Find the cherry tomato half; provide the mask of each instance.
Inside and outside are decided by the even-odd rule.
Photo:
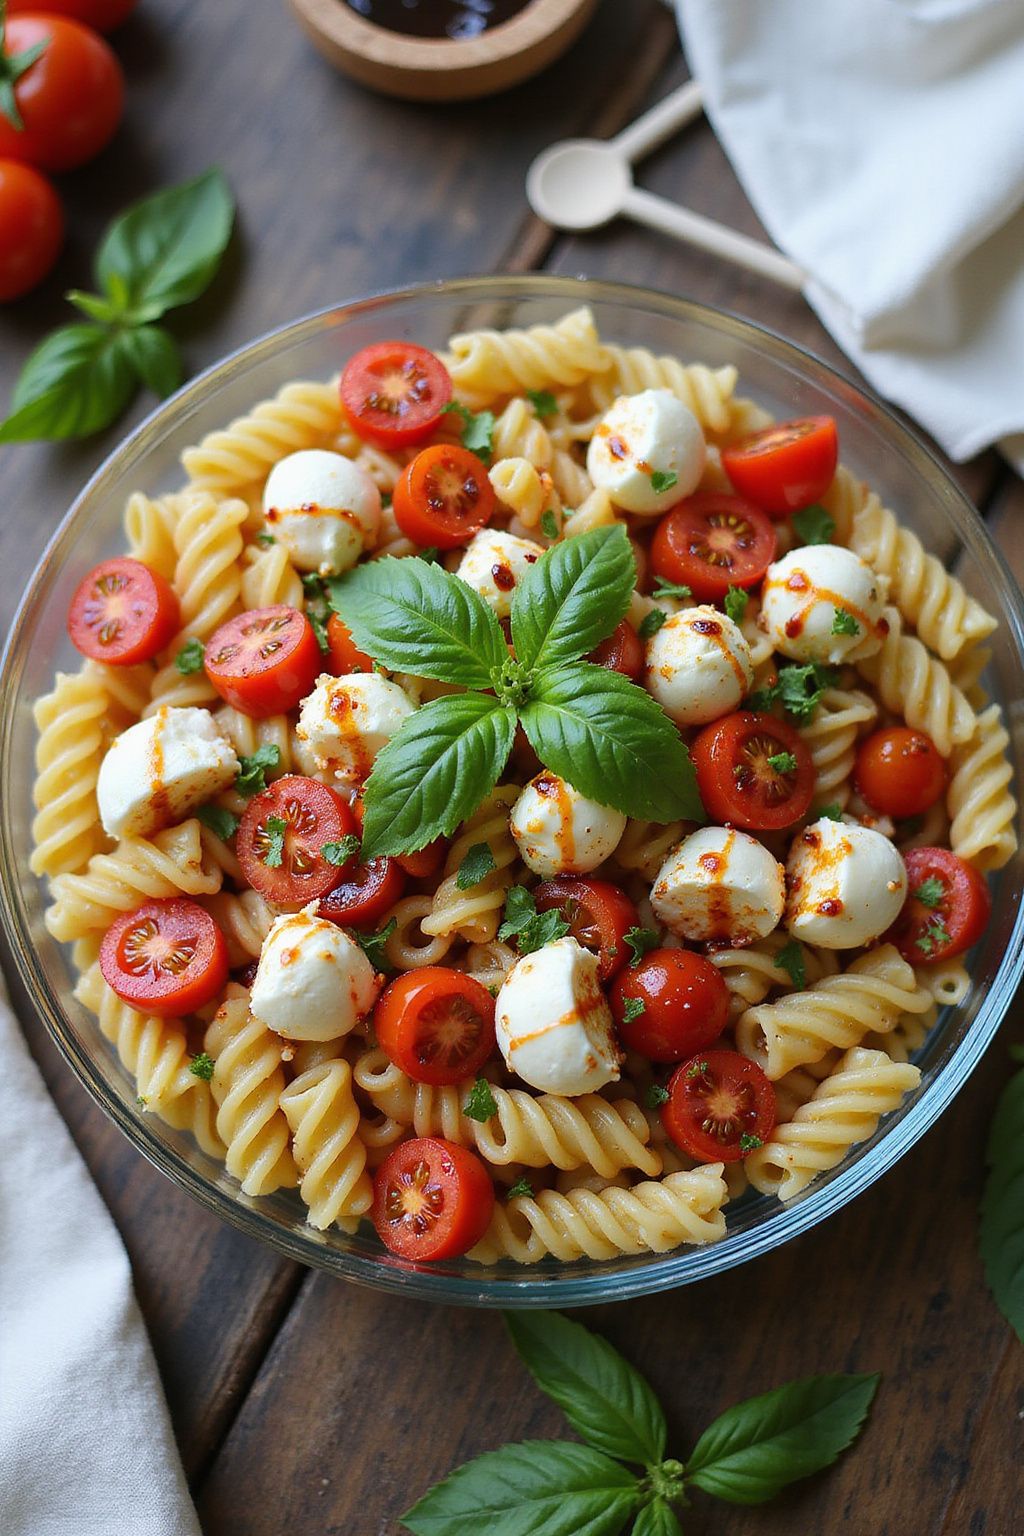
[[[356,672],[369,673],[373,671],[373,660],[356,646],[348,627],[337,613],[331,613],[327,626],[328,652],[328,662],[331,672],[336,676],[348,675]]]
[[[759,582],[776,555],[776,535],[773,525],[760,510],[737,497],[717,492],[700,493],[678,504],[659,523],[650,549],[653,572],[668,582],[688,585],[699,602],[721,601],[730,587],[748,588]]]
[[[379,1043],[391,1060],[413,1081],[437,1085],[454,1084],[475,1076],[495,1050],[494,1000],[487,988],[467,974],[443,966],[430,966],[408,972],[391,982],[378,1000],[374,1013],[374,1026]]]
[[[359,929],[373,928],[393,904],[400,899],[405,888],[405,875],[397,860],[383,855],[364,863],[354,861],[344,867],[336,884],[321,901],[318,915],[341,926]]]
[[[12,17],[6,27],[4,51],[12,59],[43,43],[44,52],[19,78],[13,94],[24,127],[17,129],[7,115],[0,112],[0,156],[27,162],[49,171],[64,171],[76,168],[95,157],[111,139],[121,119],[124,89],[122,69],[110,47],[97,33],[75,21],[46,13]]]
[[[434,430],[453,394],[452,382],[442,362],[428,349],[404,341],[385,341],[364,348],[350,359],[342,374],[340,389],[343,405],[355,431],[365,439],[389,449],[421,442]]]
[[[838,455],[837,425],[831,416],[815,416],[794,420],[767,428],[722,451],[722,465],[737,491],[774,517],[781,518],[816,501],[825,494],[835,474]]]
[[[138,0],[45,0],[41,5],[40,0],[8,0],[8,14],[12,15],[43,10],[48,14],[57,14],[69,17],[100,32],[108,32],[121,25],[136,8]]]
[[[411,853],[398,856],[397,861],[401,868],[410,878],[422,880],[432,878],[439,874],[447,856],[448,842],[441,836],[421,849]]]
[[[935,804],[945,789],[947,778],[946,765],[931,738],[923,732],[902,726],[879,730],[867,737],[859,747],[855,761],[854,776],[856,788],[874,810],[898,820],[921,814]]]
[[[374,1194],[371,1216],[380,1239],[390,1251],[408,1260],[430,1262],[462,1255],[478,1243],[488,1228],[494,1208],[494,1190],[485,1166],[476,1155],[452,1143],[434,1137],[412,1139],[397,1146],[384,1161],[374,1176]]]
[[[618,973],[608,997],[623,1045],[657,1062],[676,1062],[716,1042],[728,1022],[730,993],[720,972],[706,957],[692,951],[666,948],[649,951],[637,964]]]
[[[644,670],[645,652],[643,642],[631,624],[624,618],[616,627],[614,631],[591,652],[586,659],[590,662],[621,673],[637,683]]]
[[[114,992],[135,1009],[162,1017],[179,1017],[195,1012],[219,994],[228,979],[229,962],[226,940],[211,916],[195,902],[185,898],[149,901],[117,918],[103,937],[99,958],[102,975]]]
[[[220,696],[241,712],[253,718],[263,718],[293,709],[312,688],[323,661],[314,631],[303,613],[281,604],[275,607],[245,611],[218,628],[206,644],[204,663],[208,678]]]
[[[149,660],[162,650],[178,630],[180,615],[177,597],[165,579],[140,561],[119,556],[99,564],[83,579],[72,598],[68,618],[68,631],[73,644],[85,656],[114,665],[129,665]]]
[[[986,881],[977,870],[946,848],[918,847],[907,851],[904,857],[908,882],[908,893],[901,913],[882,941],[894,944],[910,964],[929,964],[964,953],[976,943],[986,927],[991,911],[991,896]]]
[[[449,549],[460,547],[489,522],[495,507],[495,496],[484,462],[462,446],[442,443],[423,449],[411,462],[395,484],[392,504],[396,521],[408,538],[421,545]]]
[[[543,912],[557,908],[570,927],[570,933],[582,946],[599,953],[599,978],[603,983],[620,971],[630,954],[625,942],[625,932],[641,924],[635,905],[620,887],[605,880],[560,876],[540,884],[534,893],[537,912]]]
[[[814,791],[815,769],[810,752],[795,728],[769,714],[740,711],[724,717],[701,729],[689,747],[704,805],[711,820],[753,831],[781,830],[798,822],[808,811]]]
[[[269,900],[284,905],[304,904],[325,895],[341,880],[351,863],[338,867],[323,856],[323,847],[337,843],[354,832],[356,823],[348,804],[334,789],[313,779],[297,775],[286,775],[251,800],[242,816],[236,839],[236,853],[247,882]]]
[[[669,1100],[662,1106],[662,1121],[669,1136],[682,1151],[702,1162],[736,1162],[769,1138],[778,1118],[774,1088],[758,1064],[732,1050],[701,1051],[678,1067],[668,1084]]]
[[[12,160],[0,160],[0,303],[17,299],[36,287],[53,268],[63,243],[64,219],[60,203],[54,188],[41,174],[31,167]]]

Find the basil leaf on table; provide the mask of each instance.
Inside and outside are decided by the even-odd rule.
[[[511,629],[516,655],[523,668],[555,667],[573,661],[588,652],[612,632],[625,613],[636,582],[636,563],[623,526],[600,528],[555,545],[519,578],[512,602]]]
[[[987,1282],[999,1308],[1020,1339],[1024,1343],[1024,1069],[1012,1077],[1001,1095],[993,1122],[987,1149],[989,1172],[983,1197],[980,1232],[980,1248]]]
[[[664,1414],[654,1392],[641,1375],[605,1339],[557,1312],[532,1311],[507,1312],[504,1318],[516,1348],[540,1388],[560,1406],[574,1429],[591,1447],[623,1460],[650,1466],[664,1457],[667,1432]]]
[[[815,1376],[795,1381],[726,1410],[702,1435],[685,1468],[687,1481],[720,1498],[734,1503],[753,1504],[769,1499],[790,1482],[805,1477],[831,1464],[854,1440],[861,1429],[880,1379],[877,1374]]]
[[[523,1536],[617,1536],[640,1502],[638,1479],[624,1467],[588,1446],[556,1441],[526,1441],[481,1456],[461,1467],[428,1492],[401,1520],[415,1536]]]
[[[129,360],[141,382],[162,400],[175,391],[182,382],[184,371],[180,350],[174,337],[163,327],[148,324],[123,333],[122,342]]]
[[[162,190],[136,204],[112,223],[96,255],[95,275],[103,290],[137,321],[150,321],[197,298],[211,282],[230,237],[234,215],[234,203],[224,175],[214,167],[188,183]]]
[[[676,727],[650,695],[623,676],[593,664],[577,663],[538,675],[520,718],[528,739],[543,763],[589,798],[636,818],[665,822],[680,818],[702,822],[706,820],[690,758]]]
[[[45,439],[60,440],[87,436],[108,426],[126,407],[134,391],[137,376],[122,336],[102,325],[87,323],[64,327],[48,336],[30,355],[19,378],[12,401],[12,412],[0,427],[0,443]]]
[[[637,1517],[632,1529],[632,1536],[683,1536],[683,1529],[669,1504],[657,1497],[653,1502],[643,1507]]]

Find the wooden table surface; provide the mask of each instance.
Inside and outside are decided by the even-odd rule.
[[[757,318],[853,374],[802,300],[698,254],[621,225],[584,238],[560,238],[531,218],[523,194],[524,171],[539,148],[566,134],[609,134],[686,77],[672,21],[655,0],[604,0],[593,26],[568,57],[539,80],[484,104],[424,108],[378,99],[330,72],[279,4],[248,0],[147,0],[115,41],[128,73],[128,116],[114,144],[97,164],[65,180],[71,239],[59,270],[40,295],[0,313],[0,399],[6,399],[21,361],[45,328],[70,318],[60,292],[88,284],[89,257],[102,226],[131,198],[221,163],[240,202],[239,234],[214,288],[180,320],[189,365],[196,370],[259,333],[307,311],[385,287],[456,274],[538,268],[646,283]],[[20,998],[21,1016],[44,1075],[125,1239],[206,1536],[381,1536],[398,1530],[398,1514],[456,1463],[511,1438],[563,1434],[561,1414],[531,1386],[493,1313],[427,1307],[354,1287],[294,1265],[216,1221],[139,1157],[79,1087]],[[760,1510],[728,1509],[704,1499],[685,1519],[690,1535],[843,1531],[858,1536],[1020,1536],[1024,1355],[986,1293],[974,1243],[983,1143],[1007,1057],[997,1045],[941,1122],[881,1183],[803,1239],[713,1282],[587,1314],[652,1380],[668,1407],[671,1453],[681,1455],[710,1418],[734,1401],[810,1371],[883,1370],[884,1380],[863,1441],[838,1466]],[[6,628],[32,566],[79,485],[130,422],[82,445],[1,448],[0,618]],[[643,183],[756,235],[759,226],[708,127],[701,123],[643,166]],[[990,454],[957,471],[1024,575],[1023,490]],[[1022,1034],[1019,1012],[1002,1039]]]

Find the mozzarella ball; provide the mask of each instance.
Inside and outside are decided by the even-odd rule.
[[[736,708],[754,683],[750,647],[736,623],[710,605],[700,605],[671,615],[647,643],[645,685],[651,694],[675,722],[681,725],[706,723]]]
[[[513,596],[517,582],[544,551],[540,545],[498,530],[486,528],[476,534],[468,544],[455,574],[487,602],[499,619],[510,617]]]
[[[346,1034],[373,1008],[381,983],[361,946],[340,927],[318,917],[316,901],[299,912],[277,918],[262,945],[250,1003],[252,1014],[275,1032],[293,1040],[327,1040]]]
[[[706,446],[700,425],[694,414],[668,389],[652,389],[616,399],[595,430],[587,454],[587,470],[595,486],[605,490],[616,505],[635,514],[656,516],[695,490],[706,466]],[[669,476],[671,484],[656,491],[651,477]]]
[[[775,649],[798,661],[837,664],[870,656],[881,648],[887,626],[881,615],[889,583],[850,549],[829,545],[813,545],[796,548],[769,567],[764,580],[758,624],[770,638]]]
[[[900,913],[907,891],[906,867],[898,850],[885,835],[869,827],[824,818],[808,826],[793,842],[787,865],[788,899],[786,909],[786,926],[797,939],[828,949],[844,949],[862,946],[886,931]]]
[[[685,839],[669,856],[659,872],[651,894],[651,905],[657,917],[679,936],[697,942],[724,942],[741,947],[775,930],[782,916],[785,902],[784,869],[755,837],[732,829],[706,826]]]
[[[365,550],[373,548],[377,541],[381,515],[381,493],[365,469],[339,454],[322,450],[305,450],[289,455],[274,466],[264,486],[263,507],[269,531],[285,548],[295,568],[328,576],[352,568]]]
[[[627,818],[618,811],[600,804],[580,794],[574,787],[545,769],[525,786],[512,808],[510,827],[521,856],[532,871],[544,877],[560,874],[582,874],[593,870],[612,854],[623,834]]]
[[[349,784],[360,784],[369,774],[378,753],[414,712],[414,706],[400,686],[374,672],[337,677],[321,674],[312,693],[302,702],[296,732],[298,755],[306,771],[319,770]]]
[[[571,1096],[593,1092],[618,1079],[621,1054],[615,1040],[611,1012],[598,981],[598,957],[567,936],[521,958],[509,973],[497,996],[495,1020],[497,1041],[506,1065],[527,1084],[543,1092]]]
[[[114,739],[101,764],[97,781],[97,800],[102,827],[111,837],[146,836],[189,815],[194,809],[231,786],[240,765],[235,750],[218,729],[211,713],[204,708],[163,706],[151,717],[141,720]]]

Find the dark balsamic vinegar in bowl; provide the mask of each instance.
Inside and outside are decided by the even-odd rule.
[[[460,40],[478,36],[508,21],[528,7],[532,0],[345,0],[349,7],[362,17],[386,29],[407,35],[423,38]]]

